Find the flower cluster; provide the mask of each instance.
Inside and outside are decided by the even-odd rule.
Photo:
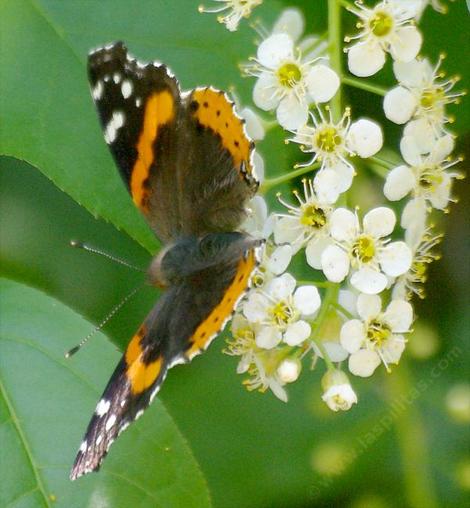
[[[264,258],[253,274],[251,289],[237,308],[231,326],[232,335],[226,353],[239,357],[238,372],[247,375],[244,383],[249,390],[272,391],[280,400],[287,401],[286,385],[299,377],[304,359],[310,356],[312,368],[322,359],[328,367],[322,380],[323,400],[332,411],[346,410],[359,401],[343,368],[344,363],[352,376],[369,377],[380,367],[388,371],[401,360],[414,318],[412,296],[423,297],[428,264],[439,257],[434,250],[443,237],[433,231],[429,215],[448,209],[454,180],[462,176],[453,166],[462,159],[453,157],[455,137],[448,129],[451,119],[447,111],[448,105],[458,103],[463,94],[452,90],[458,78],[446,78],[441,68],[443,56],[433,66],[427,58],[421,57],[422,35],[417,25],[427,4],[442,12],[444,7],[438,1],[412,0],[383,0],[368,8],[360,0],[347,9],[357,17],[358,34],[346,37],[349,72],[361,78],[380,72],[390,53],[396,82],[384,95],[383,106],[386,119],[404,127],[398,147],[403,163],[388,163],[380,154],[384,144],[384,128],[373,119],[356,117],[353,107],[342,107],[338,93],[342,84],[332,47],[327,52],[323,36],[304,35],[304,19],[299,9],[285,9],[270,31],[264,30],[255,55],[242,68],[244,75],[254,77],[253,102],[261,111],[275,113],[276,122],[261,121],[253,110],[244,110],[248,128],[256,139],[264,137],[264,127],[278,126],[286,131],[286,143],[296,143],[309,160],[298,162],[291,174],[263,181],[262,191],[303,175],[300,189],[294,188],[292,200],[277,192],[277,211],[270,214],[264,196],[257,196],[251,201],[242,230],[265,241]],[[366,210],[350,200],[357,195],[356,174],[378,165],[386,170],[382,197],[391,203]],[[225,2],[224,7],[233,9],[223,20],[231,30],[258,2]],[[349,85],[373,91],[374,86],[360,86],[356,77],[347,77]],[[237,19],[229,27],[228,19]]]

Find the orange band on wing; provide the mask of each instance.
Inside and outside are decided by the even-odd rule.
[[[174,116],[174,98],[168,90],[152,94],[146,102],[143,120],[143,128],[137,146],[137,159],[132,170],[130,184],[130,189],[132,197],[137,207],[146,213],[147,207],[146,199],[148,192],[145,185],[146,181],[149,176],[149,172],[154,160],[153,144],[157,136],[159,127],[172,120]]]
[[[237,271],[231,284],[227,289],[222,299],[209,315],[198,327],[190,340],[192,344],[186,355],[190,357],[194,354],[205,348],[208,344],[220,330],[225,320],[231,313],[238,299],[246,289],[251,275],[256,265],[255,253],[253,248],[249,253],[247,257],[240,260]]]
[[[251,147],[251,143],[244,132],[243,123],[235,114],[233,105],[227,99],[224,93],[209,88],[195,90],[192,95],[192,101],[197,102],[197,107],[194,112],[194,116],[201,125],[209,128],[221,137],[223,146],[227,149],[233,158],[237,168],[243,160],[247,164],[248,172],[250,172],[249,163]]]
[[[141,341],[146,332],[146,328],[142,326],[132,339],[126,349],[125,358],[127,366],[126,372],[126,376],[131,385],[131,390],[134,395],[141,393],[152,385],[157,379],[162,367],[162,358],[160,357],[154,361],[149,363],[145,363],[142,358],[142,352]]]

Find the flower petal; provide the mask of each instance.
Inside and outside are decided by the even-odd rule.
[[[363,41],[356,44],[349,49],[348,54],[348,67],[351,73],[360,77],[365,77],[373,75],[379,71],[385,65],[385,54],[379,44],[372,43]]]
[[[424,118],[410,121],[405,127],[403,132],[404,136],[410,136],[414,139],[420,154],[425,154],[431,151],[436,139],[435,131],[432,125]]]
[[[387,277],[380,272],[368,267],[363,267],[351,275],[351,285],[361,292],[368,294],[378,294],[386,288],[388,282]]]
[[[333,238],[339,241],[352,241],[357,235],[359,231],[359,226],[356,215],[346,208],[338,208],[330,215],[330,233]]]
[[[296,308],[300,311],[302,315],[306,316],[310,316],[316,312],[319,308],[321,304],[321,299],[318,290],[315,286],[301,286],[295,291],[294,298],[294,304]]]
[[[321,258],[322,269],[328,280],[337,283],[343,281],[349,272],[350,261],[348,255],[339,247],[335,245],[329,245],[323,252]]]
[[[377,294],[371,295],[362,293],[358,296],[357,303],[357,309],[360,317],[365,321],[369,320],[376,317],[380,313],[382,305],[381,298]]]
[[[383,344],[381,348],[381,352],[384,359],[387,363],[398,364],[402,354],[405,348],[405,340],[403,336],[399,335],[392,335],[392,337]]]
[[[338,342],[324,341],[323,346],[332,362],[340,362],[346,360],[349,355],[348,351],[341,346]]]
[[[267,382],[269,387],[275,396],[280,400],[286,403],[287,403],[288,399],[288,396],[286,390],[282,387],[280,383],[271,378],[268,378]]]
[[[358,351],[366,339],[366,331],[363,321],[356,319],[352,319],[343,324],[340,333],[340,341],[341,345],[344,349],[350,353],[354,353]]]
[[[276,33],[264,40],[259,46],[257,52],[257,58],[260,64],[268,68],[274,69],[284,60],[294,59],[294,43],[291,37],[285,33]]]
[[[318,270],[322,269],[321,258],[324,250],[330,245],[332,245],[332,240],[327,236],[317,236],[308,242],[305,253],[307,262],[310,266]]]
[[[248,135],[252,140],[256,141],[264,139],[265,134],[265,130],[260,118],[250,107],[246,107],[241,110],[240,115],[246,121],[245,126],[246,131]]]
[[[445,160],[450,154],[454,149],[455,145],[454,138],[451,134],[447,134],[440,137],[435,143],[429,157],[431,163],[432,162],[438,164]]]
[[[255,340],[258,347],[265,349],[271,349],[277,346],[281,342],[282,336],[281,332],[276,327],[272,326],[262,326],[256,334]]]
[[[241,227],[241,229],[256,238],[264,238],[262,233],[265,222],[267,218],[267,204],[262,196],[254,196],[247,205],[247,216]]]
[[[275,275],[280,275],[286,270],[289,265],[292,258],[292,247],[288,244],[277,247],[271,255],[266,263],[266,269]]]
[[[392,300],[385,311],[383,315],[384,320],[388,323],[394,333],[404,333],[409,331],[413,320],[413,309],[410,303],[404,300]]]
[[[353,354],[349,357],[348,366],[351,373],[357,376],[364,377],[368,377],[372,375],[376,368],[380,365],[381,361],[379,355],[375,351],[365,350],[363,349]]]
[[[329,101],[336,93],[340,85],[340,80],[337,74],[329,67],[323,64],[317,64],[312,67],[306,77],[305,80],[307,86],[307,90],[314,102],[321,103]]]
[[[298,217],[278,217],[274,226],[274,240],[277,245],[287,243],[291,244],[294,254],[299,249],[303,241],[304,237],[303,233],[304,229],[300,224]]]
[[[253,175],[258,181],[261,185],[264,181],[265,172],[264,169],[264,161],[261,155],[255,150],[252,153],[252,157]]]
[[[291,93],[282,99],[277,109],[277,120],[282,127],[288,130],[294,130],[300,127],[306,123],[308,119],[308,105],[306,100],[299,100],[294,93]]]
[[[416,97],[408,90],[401,86],[397,86],[385,94],[383,106],[385,115],[389,120],[397,124],[403,124],[409,121],[415,112],[417,105]]]
[[[442,182],[438,185],[436,187],[434,191],[429,198],[431,203],[433,207],[440,210],[444,210],[448,205],[450,198],[452,180],[450,176],[446,173],[442,171]]]
[[[381,250],[378,256],[378,260],[383,271],[387,276],[396,277],[405,273],[410,269],[412,261],[412,252],[408,245],[402,241],[398,241],[390,243]]]
[[[243,313],[248,320],[253,323],[259,322],[264,320],[267,316],[267,308],[269,303],[267,299],[260,293],[255,291],[250,293],[248,299],[244,302],[243,309]]]
[[[415,137],[406,135],[401,138],[400,144],[400,150],[403,157],[406,162],[411,166],[416,166],[420,165],[422,161],[421,150],[419,145]]]
[[[426,213],[427,213],[425,200],[422,198],[416,198],[409,201],[405,206],[402,213],[401,220],[401,227],[408,229],[414,229],[419,232],[420,231],[424,231],[426,223]]]
[[[267,291],[271,297],[277,300],[287,299],[294,291],[296,284],[296,279],[292,275],[288,273],[284,273],[284,274],[271,280],[268,285]]]
[[[267,72],[263,72],[256,82],[253,91],[253,101],[256,106],[263,110],[268,111],[276,108],[279,103],[279,96],[277,92],[278,86],[279,86],[276,77],[272,74]]]
[[[357,314],[357,293],[352,291],[348,289],[340,289],[338,299],[338,303],[350,313],[350,314],[355,315]]]
[[[433,73],[433,71],[427,59],[421,60],[412,60],[408,62],[396,61],[393,64],[393,69],[395,76],[400,83],[406,86],[415,88],[422,87],[429,81]]]
[[[383,142],[383,136],[381,128],[377,123],[367,119],[360,119],[352,124],[348,130],[347,141],[349,148],[362,158],[367,158],[372,156],[378,152],[382,148]]]
[[[369,211],[364,217],[363,222],[364,232],[371,235],[376,238],[381,238],[389,235],[393,232],[396,222],[395,212],[391,208],[385,207],[378,207]]]
[[[302,320],[296,322],[289,325],[284,335],[284,342],[291,346],[296,346],[300,344],[304,341],[310,336],[311,332],[311,328],[309,324]]]
[[[339,161],[338,163],[330,168],[336,172],[339,178],[339,186],[338,188],[340,193],[346,192],[350,188],[352,184],[353,178],[355,176],[355,172],[353,166],[342,161]]]
[[[389,201],[396,201],[401,199],[409,193],[413,188],[416,182],[414,175],[410,168],[405,165],[401,165],[392,169],[387,175],[384,187],[384,194]]]
[[[341,191],[341,181],[340,177],[336,171],[332,169],[325,169],[320,171],[315,175],[314,184],[315,192],[319,201],[328,204],[334,204],[338,198]]]
[[[294,8],[287,8],[282,11],[279,17],[273,26],[272,33],[286,33],[290,36],[293,41],[297,41],[303,33],[305,26],[305,22],[304,17],[300,9]]]
[[[409,62],[417,56],[421,48],[422,42],[422,38],[421,34],[415,26],[404,26],[398,28],[395,32],[396,38],[392,39],[390,43],[390,51],[394,60],[405,62]]]

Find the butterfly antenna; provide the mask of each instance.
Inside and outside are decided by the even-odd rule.
[[[96,327],[75,346],[73,347],[64,354],[65,358],[69,358],[76,353],[87,343],[89,339],[104,327],[107,323],[125,304],[131,298],[141,289],[144,287],[145,283],[142,283],[134,289],[120,301]]]
[[[71,240],[69,245],[75,248],[79,248],[95,254],[100,255],[113,261],[117,263],[140,272],[145,272],[145,270],[141,268],[135,266],[126,261],[92,246],[80,241],[75,240]]]

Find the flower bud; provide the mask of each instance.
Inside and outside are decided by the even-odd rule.
[[[327,404],[330,409],[334,411],[343,410],[347,410],[351,408],[352,404],[357,403],[357,397],[345,373],[339,370],[330,370],[322,377],[322,385],[324,392],[321,399]]]
[[[281,383],[290,383],[296,381],[299,376],[301,369],[301,364],[299,360],[291,358],[287,358],[281,362],[277,370],[278,377]]]

